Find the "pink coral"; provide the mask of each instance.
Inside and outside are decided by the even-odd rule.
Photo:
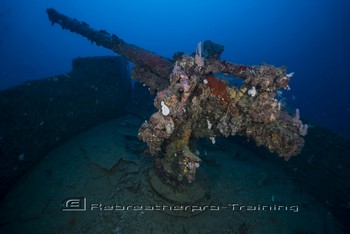
[[[307,124],[303,124],[300,118],[300,112],[298,108],[297,108],[295,113],[295,117],[293,119],[293,125],[297,127],[299,132],[299,135],[304,136],[306,136],[308,131],[308,126]]]

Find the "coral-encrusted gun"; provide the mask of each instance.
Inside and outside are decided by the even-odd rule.
[[[144,123],[139,130],[139,138],[146,142],[155,162],[155,170],[162,180],[177,186],[186,181],[190,183],[195,180],[195,175],[202,160],[195,153],[195,140],[202,137],[209,138],[214,144],[216,136],[242,135],[253,139],[258,146],[263,146],[287,160],[291,157],[299,154],[304,144],[302,136],[306,135],[307,126],[302,123],[299,118],[299,110],[294,118],[282,109],[281,103],[277,98],[277,90],[282,89],[289,89],[288,83],[293,74],[287,74],[283,68],[277,68],[267,64],[256,66],[239,65],[219,60],[224,47],[209,41],[204,42],[203,51],[199,42],[195,55],[188,56],[180,53],[174,54],[174,60],[168,59],[133,45],[128,44],[118,37],[103,30],[92,29],[87,23],[72,19],[59,13],[53,9],[48,9],[47,13],[52,24],[60,24],[63,28],[79,34],[85,37],[99,45],[112,50],[125,57],[135,64],[133,72],[133,78],[149,86],[151,90],[158,90],[154,103],[159,111],[153,114],[148,122]],[[238,78],[242,81],[239,85],[219,79],[219,75],[225,77],[224,74]]]

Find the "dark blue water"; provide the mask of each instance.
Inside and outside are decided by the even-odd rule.
[[[350,86],[349,67],[349,42],[350,2],[346,0],[270,1],[237,0],[197,1],[180,0],[174,1],[118,1],[106,0],[94,1],[90,0],[32,1],[7,1],[1,0],[0,6],[0,89],[18,84],[26,80],[37,79],[70,71],[72,59],[79,56],[110,55],[114,53],[106,49],[93,45],[83,37],[62,30],[58,27],[51,27],[45,12],[45,8],[52,7],[65,14],[87,22],[93,27],[114,33],[124,40],[155,52],[164,56],[171,57],[174,52],[181,51],[188,53],[194,52],[197,42],[208,39],[226,46],[222,58],[236,63],[251,64],[269,63],[278,66],[286,65],[289,72],[296,72],[290,84],[292,90],[283,94],[291,108],[300,108],[302,117],[331,128],[350,137],[350,105],[348,91]]]

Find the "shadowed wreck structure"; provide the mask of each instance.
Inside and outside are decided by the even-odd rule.
[[[133,78],[147,85],[151,92],[156,92],[154,104],[158,111],[151,116],[139,129],[139,138],[147,144],[149,153],[153,156],[155,174],[158,178],[150,180],[154,187],[160,180],[164,185],[174,187],[181,190],[196,180],[196,175],[200,167],[201,159],[196,153],[196,140],[200,138],[208,138],[215,145],[215,137],[235,135],[244,136],[254,141],[258,146],[262,146],[286,160],[301,153],[304,143],[303,136],[306,135],[308,126],[300,121],[299,110],[293,116],[283,109],[281,103],[277,98],[277,90],[282,89],[289,89],[288,84],[293,73],[287,74],[285,68],[279,68],[266,64],[254,66],[236,64],[219,59],[224,47],[207,40],[203,45],[203,52],[201,43],[197,44],[196,52],[191,55],[176,52],[172,60],[127,43],[115,35],[102,30],[95,30],[86,23],[68,17],[59,13],[53,9],[48,9],[47,13],[52,24],[59,24],[63,28],[79,34],[100,46],[110,49],[125,57],[135,64],[132,74]]]

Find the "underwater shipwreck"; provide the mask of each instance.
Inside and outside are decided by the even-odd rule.
[[[49,120],[32,120],[43,129],[30,137],[39,139],[26,146],[24,142],[30,138],[24,135],[22,140],[1,142],[3,151],[1,177],[4,182],[1,187],[0,195],[4,196],[9,188],[30,168],[49,151],[78,133],[104,121],[123,115],[128,107],[122,106],[133,96],[140,96],[140,106],[133,110],[135,116],[142,116],[142,121],[135,121],[138,131],[133,135],[125,135],[126,141],[132,141],[128,147],[135,153],[151,160],[151,166],[142,167],[143,163],[136,159],[123,156],[125,161],[137,162],[138,166],[129,168],[130,174],[143,174],[142,180],[130,185],[136,178],[129,176],[126,183],[132,191],[142,192],[148,201],[167,206],[161,211],[172,216],[185,218],[192,217],[212,208],[210,204],[215,204],[215,189],[205,174],[201,172],[203,166],[217,166],[217,162],[209,157],[206,150],[201,149],[205,145],[227,148],[235,153],[234,159],[245,163],[251,159],[227,145],[232,144],[248,148],[264,160],[270,161],[274,168],[283,170],[286,175],[331,211],[333,215],[344,224],[349,217],[349,195],[350,184],[343,178],[350,178],[346,158],[349,154],[347,147],[349,140],[316,125],[307,124],[301,120],[299,109],[289,110],[279,96],[280,90],[290,90],[289,83],[294,73],[288,73],[285,67],[277,67],[268,64],[256,65],[243,65],[221,60],[224,47],[209,40],[194,45],[195,52],[188,55],[181,52],[174,53],[173,58],[166,58],[127,42],[105,30],[96,30],[87,23],[64,15],[53,9],[47,9],[47,13],[52,26],[58,24],[63,29],[79,34],[98,46],[102,46],[117,53],[123,57],[80,58],[73,60],[73,72],[43,81],[33,82],[2,93],[2,101],[0,105],[4,110],[12,105],[21,105],[22,101],[44,86],[58,97],[59,101],[48,111]],[[137,81],[138,90],[130,88],[127,79],[116,82],[108,77],[111,73],[109,67],[118,67],[113,75],[128,77],[127,60],[134,64],[130,76]],[[4,123],[0,133],[16,139],[26,127],[22,126],[14,130]],[[100,159],[93,159],[103,165],[106,174],[111,175],[117,164],[109,159],[102,163]],[[245,221],[240,221],[240,225],[235,230],[239,233],[248,233],[256,231]],[[271,183],[271,178],[262,171],[256,183],[259,188]],[[71,77],[84,77],[80,82],[90,76],[99,77],[95,80],[85,80],[85,87],[78,87]],[[136,112],[145,106],[148,100],[153,106],[152,113],[143,114]],[[47,122],[53,122],[56,115],[62,116],[56,125],[47,128]],[[13,120],[18,113],[5,115],[3,122]],[[63,233],[76,224],[71,217],[67,223],[70,228],[59,230]],[[332,223],[327,215],[325,231],[333,228]],[[37,114],[27,109],[25,119],[28,115],[37,119]],[[296,213],[296,206],[287,206],[282,208]],[[31,107],[29,103],[24,105],[40,113],[42,107]],[[62,114],[66,104],[72,109],[66,114]],[[173,207],[181,204],[192,208],[178,209]],[[62,91],[69,83],[71,92],[65,90],[67,98]],[[85,154],[89,154],[86,148],[79,146],[79,150]],[[23,155],[22,151],[31,151],[32,156]],[[39,102],[47,94],[42,94],[35,102]],[[14,96],[23,97],[10,103]],[[197,207],[201,212],[194,212],[193,203]],[[279,209],[270,205],[269,211]],[[231,204],[234,211],[239,204]],[[115,233],[123,233],[119,226]],[[303,233],[300,229],[294,229],[295,233]],[[46,175],[51,175],[53,171],[46,170]],[[279,200],[272,194],[271,201]],[[5,227],[10,221],[0,223]],[[95,92],[99,92],[100,97],[96,98]],[[90,207],[94,208],[102,210],[101,206]],[[275,218],[271,218],[271,223],[276,223]],[[11,152],[6,152],[5,148],[11,148]],[[91,72],[94,66],[97,74]],[[119,186],[117,182],[110,182],[114,185]],[[117,89],[118,97],[113,94]],[[17,167],[18,159],[22,164]],[[50,97],[50,102],[57,100]],[[24,145],[20,150],[18,144]],[[28,96],[20,96],[27,92]],[[187,230],[183,233],[193,233]],[[147,94],[141,93],[146,90]]]
[[[118,37],[103,30],[98,31],[90,28],[88,24],[65,16],[52,9],[48,9],[47,13],[52,24],[59,24],[64,29],[80,34],[99,46],[103,46],[120,54],[135,64],[132,74],[133,78],[148,86],[151,92],[156,92],[154,104],[158,110],[141,127],[139,131],[139,138],[147,143],[149,152],[153,157],[156,175],[164,182],[178,186],[184,181],[191,183],[195,180],[197,169],[200,165],[201,159],[195,155],[196,149],[196,138],[209,138],[215,144],[215,136],[222,136],[239,135],[248,137],[254,140],[258,146],[263,146],[287,160],[291,157],[299,154],[304,144],[303,136],[307,134],[308,126],[301,122],[298,109],[294,117],[285,111],[281,110],[281,103],[276,98],[278,89],[289,89],[288,82],[294,73],[287,74],[285,69],[267,65],[254,66],[240,65],[220,60],[220,56],[223,51],[223,46],[205,40],[202,53],[201,42],[197,46],[196,53],[189,56],[179,53],[175,54],[172,61],[133,45],[128,44]],[[232,75],[245,81],[239,87],[228,84],[215,77],[215,73],[223,73],[227,75]]]

